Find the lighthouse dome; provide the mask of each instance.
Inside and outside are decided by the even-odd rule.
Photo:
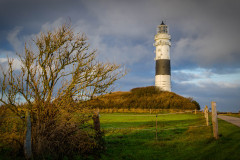
[[[162,20],[162,23],[158,26],[158,30],[157,33],[161,33],[168,34],[168,28],[166,24],[165,26],[165,24]]]

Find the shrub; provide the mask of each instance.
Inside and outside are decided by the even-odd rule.
[[[130,90],[132,94],[139,96],[150,96],[152,95],[161,93],[161,91],[154,86],[147,86],[149,87],[144,87],[134,88]]]

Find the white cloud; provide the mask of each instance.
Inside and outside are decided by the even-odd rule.
[[[178,40],[174,45],[172,55],[174,62],[173,64],[176,66],[180,65],[184,65],[183,62],[188,61],[197,65],[201,67],[207,67],[207,68],[215,65],[216,64],[230,65],[238,63],[238,61],[240,57],[240,48],[238,44],[237,43],[237,38],[235,42],[234,40],[230,41],[233,37],[229,36],[214,34],[209,33],[209,34],[200,37],[194,38],[189,37]]]
[[[0,56],[1,54],[0,59],[1,59],[0,62],[2,63],[7,62],[7,57],[11,58],[15,58],[16,57],[16,53],[12,51],[6,50],[4,50],[0,49]]]
[[[104,32],[103,31],[103,26],[98,27],[94,26],[93,26],[86,21],[81,20],[76,23],[76,24],[74,28],[76,33],[77,32],[86,33],[90,43],[91,47],[91,48],[99,50],[98,51],[99,57],[101,60],[105,60],[122,64],[133,64],[140,61],[140,60],[149,55],[149,51],[147,50],[146,46],[138,44],[134,44],[130,45],[131,44],[126,43],[125,39],[121,39],[120,37],[116,36],[114,36],[111,42],[104,42],[104,39],[109,37],[108,33]]]
[[[225,88],[229,88],[240,87],[240,81],[239,83],[240,76],[240,72],[232,73],[218,74],[213,72],[212,70],[208,69],[200,68],[196,68],[198,69],[188,70],[176,70],[172,72],[172,79],[175,83],[184,84],[193,84],[200,87],[204,88],[209,84],[213,84],[220,87]]]
[[[98,44],[101,46],[102,46],[99,50],[99,56],[103,56],[103,59],[105,59],[111,62],[113,62],[121,64],[130,64],[130,65],[140,61],[140,60],[146,56],[148,52],[147,51],[143,46],[138,45],[130,47],[125,46],[127,47],[114,46],[116,47],[107,46],[103,44]]]
[[[13,58],[13,69],[16,70],[20,70],[22,65],[22,63],[19,59],[15,58],[14,60]]]
[[[13,66],[13,70],[20,70],[22,65],[22,63],[19,59],[15,58],[9,58],[11,59],[13,63],[12,62]],[[8,58],[0,58],[0,64],[6,72],[7,68],[8,70]]]
[[[182,70],[176,70],[172,71],[172,80],[177,81],[194,81],[204,79],[210,79],[212,77],[213,73],[210,71],[212,70],[200,68],[197,68],[193,70],[186,70],[188,69]]]
[[[8,34],[7,39],[9,42],[13,47],[16,52],[20,52],[18,51],[22,50],[23,43],[19,37],[19,34],[22,29],[22,27],[16,27]]]
[[[233,88],[240,87],[240,83],[236,83],[221,81],[216,81],[209,79],[204,79],[206,80],[202,80],[195,82],[197,81],[184,81],[178,82],[179,84],[188,85],[192,84],[198,86],[199,88],[203,88],[205,89],[209,88],[210,85],[216,86],[216,87],[224,89],[229,89]]]
[[[6,58],[0,58],[0,64],[3,63],[7,62],[9,60]]]
[[[59,17],[59,18],[52,22],[48,22],[44,23],[41,27],[41,31],[43,32],[52,31],[58,27],[60,27],[63,23],[67,22],[65,21],[67,20],[62,17]]]
[[[99,1],[95,1],[93,4],[92,1],[84,1],[86,6],[91,13],[96,19],[94,24],[98,26],[98,30],[100,34],[106,35],[110,35],[128,38],[147,38],[152,37],[151,33],[156,32],[150,29],[157,27],[152,25],[152,20],[156,15],[150,13],[154,12],[151,8],[151,10],[148,9],[152,6],[151,3],[146,3],[143,5],[144,2],[140,1],[136,2],[137,1],[111,1],[101,0]],[[152,17],[145,18],[150,15],[152,15]],[[156,22],[157,24],[161,22]]]

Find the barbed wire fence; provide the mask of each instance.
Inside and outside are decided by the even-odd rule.
[[[148,135],[147,139],[154,139],[159,140],[157,139],[162,139],[161,135],[162,135],[164,131],[175,131],[184,130],[184,131],[190,128],[206,127],[206,120],[205,120],[203,112],[199,112],[197,115],[202,114],[199,117],[189,121],[188,119],[180,120],[175,120],[173,125],[172,123],[171,125],[171,121],[167,121],[163,116],[167,116],[179,114],[189,114],[191,113],[179,112],[177,113],[156,114],[123,114],[111,115],[111,117],[129,117],[138,118],[142,117],[149,118],[148,123],[149,124],[144,126],[134,125],[125,127],[124,126],[120,127],[117,126],[113,123],[112,125],[104,126],[102,129],[107,133],[105,134],[111,133],[109,134],[114,133],[126,135],[126,133],[132,133],[141,136],[139,137],[143,137],[139,134],[136,133],[139,132],[148,132],[149,136]],[[105,115],[104,114],[100,114],[100,117]],[[196,114],[197,113],[193,111],[192,113]],[[136,141],[137,137],[135,137]]]

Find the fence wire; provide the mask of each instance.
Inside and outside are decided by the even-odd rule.
[[[143,114],[137,115],[133,114],[129,114],[109,115],[111,116],[107,118],[110,119],[110,117],[149,117],[149,121],[148,119],[147,122],[142,122],[143,124],[139,126],[140,125],[133,125],[129,127],[124,127],[119,127],[113,123],[114,124],[110,125],[111,123],[107,125],[105,125],[103,121],[103,125],[102,129],[105,131],[107,138],[118,140],[119,135],[121,140],[125,135],[127,137],[133,135],[131,136],[135,135],[134,138],[136,140],[140,138],[141,139],[157,139],[157,136],[160,140],[163,136],[166,138],[167,135],[163,134],[167,134],[168,131],[182,133],[186,131],[190,128],[208,127],[206,125],[206,121],[203,115],[193,119],[187,119],[173,120],[162,117],[161,116],[171,115],[184,113],[185,112],[181,112],[179,113],[178,113],[156,114]],[[149,136],[143,136],[139,135],[142,133],[136,133],[139,132],[148,132]],[[104,115],[99,115],[102,117],[106,116],[103,114]],[[128,123],[132,123],[134,124],[134,122],[125,122]],[[157,128],[156,125],[156,119],[157,121]],[[155,119],[155,121],[153,117],[157,117]],[[115,133],[118,136],[114,136]],[[152,123],[152,125],[148,125]],[[180,135],[175,135],[178,136]]]

